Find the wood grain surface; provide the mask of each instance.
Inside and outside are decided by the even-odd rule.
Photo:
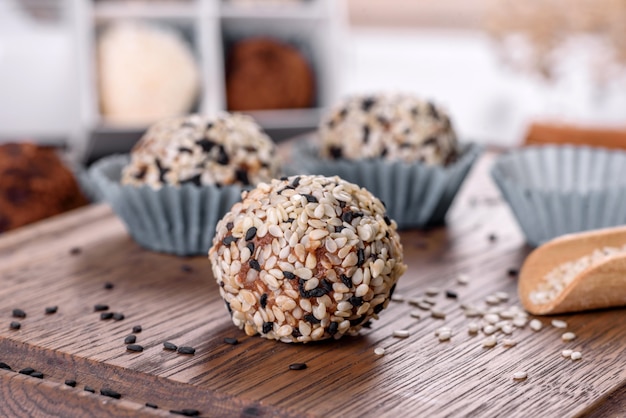
[[[516,347],[482,348],[483,335],[470,336],[460,303],[479,303],[498,290],[509,293],[511,299],[502,305],[517,304],[516,278],[508,274],[509,268],[519,268],[529,252],[507,206],[501,200],[487,174],[491,157],[480,160],[454,204],[447,226],[425,231],[406,231],[401,234],[409,271],[401,278],[395,294],[404,296],[405,301],[395,301],[358,337],[304,345],[287,344],[247,336],[232,325],[205,257],[183,258],[150,252],[137,246],[105,204],[82,209],[4,235],[0,240],[0,360],[13,369],[0,371],[0,416],[168,416],[170,410],[197,409],[201,416],[287,417],[294,416],[440,416],[573,417],[625,416],[626,374],[626,311],[610,310],[553,317],[566,320],[577,339],[565,344],[561,339],[562,330],[550,326],[551,317],[541,319],[545,327],[537,333],[527,327],[513,331]],[[446,319],[434,319],[424,310],[419,320],[409,314],[418,309],[406,300],[423,296],[426,289],[433,286],[458,293],[458,299],[436,296],[436,308],[446,313]],[[142,353],[127,352],[124,339],[136,324],[143,327],[135,342],[145,347]],[[184,355],[162,349],[164,341],[195,347],[196,355]],[[124,320],[101,320],[95,304],[108,304],[111,312],[124,313]],[[434,331],[445,325],[454,329],[451,341],[439,342]],[[582,351],[582,361],[565,360],[560,353],[565,347]],[[28,366],[43,373],[43,380],[15,372]],[[105,387],[121,393],[121,400],[98,394]],[[524,381],[513,381],[512,374],[523,369],[529,376]],[[391,335],[398,328],[411,331],[404,340]],[[471,281],[466,286],[456,282],[457,274],[467,274]],[[12,318],[14,308],[25,310],[26,319]],[[289,370],[291,363],[307,363],[305,370]],[[238,338],[238,345],[225,344],[225,337]],[[56,314],[45,314],[45,307],[58,306]],[[64,384],[67,378],[77,380],[75,389]],[[20,321],[20,330],[9,329],[11,321]],[[373,352],[378,346],[387,350],[381,357]],[[145,406],[146,401],[160,406],[156,410]],[[93,388],[97,393],[85,392],[85,385]],[[115,286],[106,290],[107,281]]]

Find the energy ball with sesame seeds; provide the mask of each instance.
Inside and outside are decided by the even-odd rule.
[[[189,183],[197,186],[212,185],[220,186],[236,184],[242,186],[248,186],[269,180],[278,175],[279,165],[273,142],[253,119],[247,115],[222,113],[214,117],[207,117],[197,114],[160,121],[151,127],[132,150],[130,164],[124,168],[122,175],[122,184],[140,186],[146,184],[157,190],[166,184],[178,186]]]
[[[308,342],[356,334],[367,321],[374,318],[387,306],[397,281],[406,269],[396,223],[388,218],[383,203],[365,189],[336,177],[311,176],[290,177],[259,184],[255,189],[244,193],[242,202],[236,203],[218,224],[209,257],[217,283],[235,324],[249,335],[259,334],[266,338],[289,342]]]
[[[404,94],[389,94],[373,96],[356,96],[346,99],[330,112],[322,122],[319,129],[321,143],[320,152],[322,157],[333,159],[381,159],[408,162],[419,161],[429,165],[446,165],[456,160],[459,150],[457,138],[449,117],[446,112],[432,102],[423,100],[413,96]]]

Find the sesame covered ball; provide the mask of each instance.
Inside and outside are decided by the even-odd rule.
[[[240,114],[232,114],[222,113],[213,118],[196,114],[187,116],[163,120],[150,127],[131,152],[131,163],[123,169],[122,183],[137,186],[146,184],[157,190],[165,184],[174,185],[193,184],[198,186],[211,185],[221,186],[235,184],[246,186],[269,180],[278,175],[279,167],[274,144],[251,117]]]
[[[449,117],[442,109],[429,101],[422,100],[411,95],[395,94],[396,95],[356,96],[346,99],[330,112],[321,123],[319,131],[321,141],[320,152],[322,157],[333,159],[370,159],[381,158],[388,160],[410,162],[421,162],[431,165],[445,165],[454,161],[458,153],[458,142]]]
[[[340,337],[345,334],[356,334],[367,321],[374,319],[387,306],[396,283],[406,269],[396,223],[387,217],[383,203],[366,190],[336,177],[310,176],[296,176],[259,184],[256,189],[244,193],[242,202],[235,204],[220,222],[209,254],[214,274],[234,323],[249,335],[259,334],[265,338],[291,342],[307,342]]]

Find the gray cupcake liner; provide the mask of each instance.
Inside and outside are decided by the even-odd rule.
[[[367,189],[384,202],[387,208],[388,216],[396,221],[401,229],[426,227],[443,223],[447,212],[457,192],[481,151],[477,144],[464,144],[458,161],[446,166],[430,166],[419,163],[413,164],[372,159],[355,161],[345,160],[331,160],[320,158],[317,145],[310,140],[303,140],[294,144],[292,159],[293,164],[287,168],[289,174],[304,173],[304,174],[337,175],[344,179]]]
[[[121,170],[129,163],[129,155],[116,155],[102,159],[91,166],[89,173],[104,201],[108,202],[116,213],[122,220],[133,239],[143,247],[155,251],[174,254],[181,256],[206,255],[212,243],[216,224],[235,203],[241,200],[242,187],[234,186],[219,187],[211,186],[200,187],[188,184],[179,187],[165,186],[158,190],[145,186],[139,187],[120,184]]]
[[[491,170],[491,174],[511,209],[530,246],[537,246],[551,239],[565,234],[626,224],[626,152],[599,148],[549,145],[549,146],[528,147],[510,152],[497,158]]]

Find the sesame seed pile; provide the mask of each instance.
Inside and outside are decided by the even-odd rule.
[[[295,176],[260,184],[255,190],[243,193],[243,201],[236,204],[217,225],[217,232],[209,253],[215,278],[235,324],[249,335],[261,334],[265,338],[289,342],[307,342],[356,334],[369,320],[378,318],[378,313],[386,307],[397,281],[406,269],[396,223],[387,217],[383,203],[366,190],[336,177],[310,176]]]
[[[124,168],[121,183],[138,186],[146,184],[157,190],[166,184],[173,185],[193,184],[198,186],[205,185],[214,185],[218,186],[235,184],[246,186],[269,180],[278,175],[279,165],[273,142],[248,115],[223,113],[211,118],[197,114],[160,121],[151,127],[132,150],[130,164]]]
[[[337,159],[356,159],[379,158],[409,162],[420,161],[430,165],[439,165],[451,163],[456,159],[458,152],[457,138],[448,115],[433,103],[409,95],[399,94],[372,96],[356,96],[346,99],[330,112],[320,125],[319,131],[321,142],[320,152],[322,157]]]
[[[529,294],[530,300],[535,304],[545,304],[555,300],[573,279],[580,273],[589,268],[598,265],[613,255],[626,253],[626,245],[619,247],[605,247],[595,250],[590,254],[584,256],[570,262],[562,263],[549,272],[537,285]]]

